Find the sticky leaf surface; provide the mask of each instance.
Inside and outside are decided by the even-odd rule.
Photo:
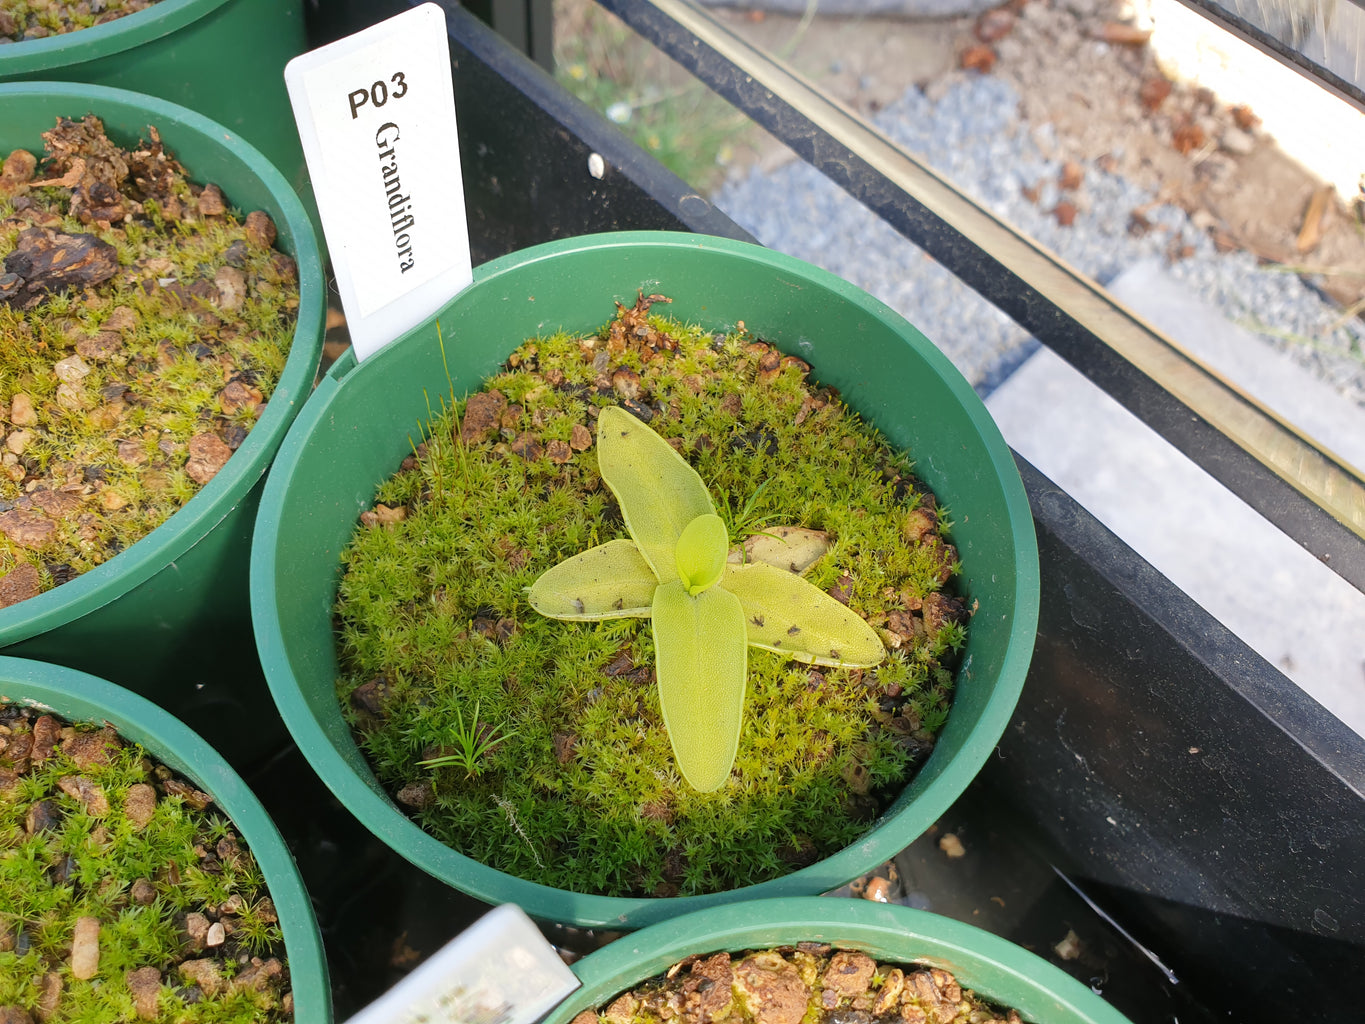
[[[692,597],[679,579],[660,585],[654,595],[652,623],[656,653],[656,670],[662,714],[678,767],[687,783],[700,792],[710,792],[725,784],[734,761],[740,736],[747,664],[747,643],[743,608],[738,597],[717,586]]]
[[[529,603],[537,612],[548,617],[572,620],[596,620],[623,617],[649,617],[658,580],[635,544],[629,540],[619,538],[564,560],[541,575],[531,587],[528,596]]]
[[[678,579],[675,550],[684,529],[697,517],[715,512],[706,486],[693,468],[662,438],[633,415],[615,406],[602,409],[598,421],[598,460],[600,474],[618,500],[627,529],[660,582]]]
[[[794,573],[762,563],[740,565],[726,564],[720,587],[734,594],[743,607],[748,643],[804,662],[852,667],[869,667],[879,664],[885,657],[885,648],[875,631],[856,613]]]

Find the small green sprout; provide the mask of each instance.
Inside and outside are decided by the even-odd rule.
[[[454,752],[419,761],[420,766],[434,768],[452,766],[464,769],[467,777],[475,777],[482,772],[482,760],[494,747],[518,734],[516,730],[504,731],[498,726],[479,725],[479,704],[476,702],[470,722],[467,725],[459,708],[455,709],[456,721],[451,731],[451,745],[455,748]]]
[[[885,648],[876,633],[861,617],[790,570],[758,561],[742,564],[728,563],[729,535],[700,476],[663,438],[622,408],[603,408],[597,428],[599,473],[617,499],[630,539],[613,540],[572,557],[547,570],[529,589],[529,602],[540,614],[557,619],[589,621],[623,617],[651,618],[661,709],[677,765],[685,780],[700,793],[714,791],[727,780],[736,755],[741,729],[749,644],[801,661],[831,666],[872,667],[885,659]]]

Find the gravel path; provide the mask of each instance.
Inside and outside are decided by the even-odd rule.
[[[1073,191],[1060,188],[1061,162],[1042,155],[1050,146],[1050,125],[1027,127],[1018,120],[1020,97],[1012,85],[996,77],[965,74],[932,99],[912,88],[873,119],[878,129],[946,175],[965,191],[1103,285],[1142,259],[1159,258],[1169,264],[1170,273],[1266,343],[1287,352],[1349,399],[1365,407],[1365,331],[1358,320],[1340,326],[1341,311],[1294,275],[1261,267],[1248,252],[1218,253],[1210,239],[1179,207],[1156,202],[1155,194],[1093,164],[1083,165],[1083,184]],[[992,390],[1037,347],[1027,334],[806,163],[794,161],[766,174],[757,169],[720,189],[715,203],[765,244],[820,265],[868,290],[904,315],[941,348],[983,395]],[[1064,226],[1053,212],[1062,199],[1077,208],[1073,222]],[[1149,228],[1130,231],[1134,212],[1140,211]],[[1024,192],[1038,185],[1035,201]]]

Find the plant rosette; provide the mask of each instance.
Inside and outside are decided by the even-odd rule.
[[[696,895],[765,882],[850,845],[894,799],[929,753],[948,711],[956,652],[963,644],[968,614],[949,588],[958,563],[947,519],[912,475],[908,463],[808,376],[809,367],[738,328],[723,336],[650,314],[669,300],[642,296],[592,336],[558,333],[523,343],[482,390],[431,423],[402,470],[383,486],[345,555],[337,612],[343,669],[338,691],[377,774],[427,831],[481,862],[538,882],[610,895]]]
[[[853,1021],[898,1020],[911,1024],[1129,1024],[1126,1017],[1087,987],[1044,959],[979,928],[923,911],[866,901],[828,898],[765,900],[695,912],[617,940],[572,965],[583,985],[546,1018],[546,1024],[619,1024],[670,1018],[700,1024],[752,1021],[756,1024],[798,1024],[803,1020]]]
[[[254,1021],[329,1020],[330,993],[318,929],[292,858],[257,800],[220,757],[184,725],[138,697],[95,677],[34,662],[0,657],[0,1016],[7,1020],[82,1021],[96,1019]]]
[[[96,670],[147,691],[173,670],[181,644],[217,651],[245,624],[245,549],[258,483],[312,381],[320,354],[324,303],[320,260],[305,213],[281,177],[256,153],[196,114],[152,98],[85,85],[0,85],[7,116],[0,135],[5,161],[0,187],[1,335],[5,357],[1,529],[6,539],[0,642],[25,655]],[[53,149],[51,161],[40,164],[45,132]]]
[[[818,893],[839,886],[905,847],[961,792],[1003,730],[1023,680],[1037,615],[1037,557],[1026,502],[1008,450],[971,390],[941,355],[900,318],[864,293],[806,264],[750,245],[700,236],[642,232],[564,240],[494,261],[430,323],[358,365],[347,356],[329,372],[283,447],[267,485],[253,549],[252,590],[258,645],[275,700],[301,749],[347,806],[400,853],[453,885],[491,902],[517,902],[534,916],[585,925],[636,927],[705,905],[765,895]],[[508,353],[526,338],[582,340],[601,328],[604,301],[632,306],[641,292],[669,294],[671,319],[737,339],[745,323],[754,346],[748,372],[772,353],[778,378],[799,385],[802,374],[784,352],[814,366],[822,387],[833,389],[893,452],[911,452],[915,477],[956,514],[951,536],[964,568],[957,584],[964,609],[975,608],[951,683],[953,710],[928,757],[890,805],[858,825],[859,839],[776,878],[701,895],[600,896],[529,881],[459,853],[411,821],[370,767],[348,728],[335,688],[339,674],[332,612],[338,595],[337,558],[354,533],[358,511],[375,526],[360,532],[380,545],[403,532],[380,524],[407,517],[405,488],[424,490],[418,447],[443,395],[473,393],[508,364]],[[620,728],[618,765],[650,764],[678,776],[665,729],[644,729],[651,760],[638,757],[643,719],[658,718],[653,643],[636,618],[580,623],[544,619],[528,607],[524,591],[545,569],[628,532],[612,515],[610,489],[601,486],[583,510],[566,501],[564,523],[598,520],[598,528],[562,529],[536,570],[517,582],[518,618],[490,607],[427,648],[450,660],[460,646],[500,647],[499,633],[539,624],[593,646],[581,668],[586,698],[617,655],[627,632],[634,637],[615,684],[632,692],[640,707],[622,718],[614,702],[599,711]],[[411,721],[411,740],[401,757],[432,762],[417,780],[438,798],[467,789],[461,757],[496,765],[510,733],[532,728],[498,707],[507,677],[494,669],[486,674],[491,690],[467,692],[455,718],[442,711],[445,740],[428,738],[438,716],[423,704],[379,706],[392,721]],[[576,449],[585,465],[595,458],[566,421],[563,438],[516,419],[527,411],[520,391],[486,422],[466,408],[461,428],[501,431],[505,467],[531,464],[515,451],[524,432],[545,449],[533,462],[553,475],[554,459]],[[735,530],[735,519],[756,515],[774,533],[793,524],[780,510],[763,507],[756,477],[711,489],[715,515],[727,520],[728,541],[769,530]],[[494,545],[483,568],[465,558],[437,583],[465,587],[496,579],[525,544]],[[477,819],[515,830],[523,814],[489,799]],[[380,680],[359,674],[347,699],[348,714],[377,696]],[[805,694],[824,667],[795,661],[781,675]],[[675,778],[673,793],[736,803],[746,795],[725,784],[709,796]],[[892,493],[906,465],[885,454],[873,457]],[[835,587],[837,555],[810,570],[818,590]],[[435,596],[428,580],[390,609]],[[635,804],[617,823],[633,829],[649,809]],[[629,405],[608,379],[602,406]],[[863,688],[855,702],[874,717],[880,703]],[[399,479],[386,483],[405,456],[413,459]],[[765,727],[755,714],[743,719],[745,731]],[[655,852],[645,849],[638,859],[650,871]],[[745,644],[759,661],[769,653]]]

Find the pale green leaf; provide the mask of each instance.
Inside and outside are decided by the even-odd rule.
[[[715,513],[696,517],[683,531],[676,546],[676,564],[679,575],[689,594],[695,596],[715,585],[721,578],[727,555],[728,533],[724,523]]]
[[[600,410],[597,435],[599,472],[618,500],[626,527],[661,583],[678,578],[674,549],[684,529],[698,516],[715,513],[711,498],[700,476],[664,439],[631,414],[615,406]]]
[[[650,615],[658,580],[634,543],[620,538],[593,548],[564,560],[542,574],[531,587],[528,594],[529,603],[539,613],[548,617],[571,620],[596,620],[623,617],[646,617]]]
[[[735,563],[761,562],[797,573],[804,573],[831,549],[828,533],[800,527],[772,526],[745,539],[743,544],[729,553],[728,560]]]
[[[678,767],[686,782],[700,792],[711,792],[725,783],[735,759],[741,730],[747,663],[747,650],[744,614],[738,598],[717,585],[693,598],[678,579],[660,585],[654,595],[652,623],[656,653],[656,670],[662,714]]]
[[[727,564],[719,587],[733,593],[742,604],[749,644],[805,662],[850,667],[869,667],[879,664],[886,656],[885,648],[875,631],[856,613],[796,574],[762,563],[744,565]]]

